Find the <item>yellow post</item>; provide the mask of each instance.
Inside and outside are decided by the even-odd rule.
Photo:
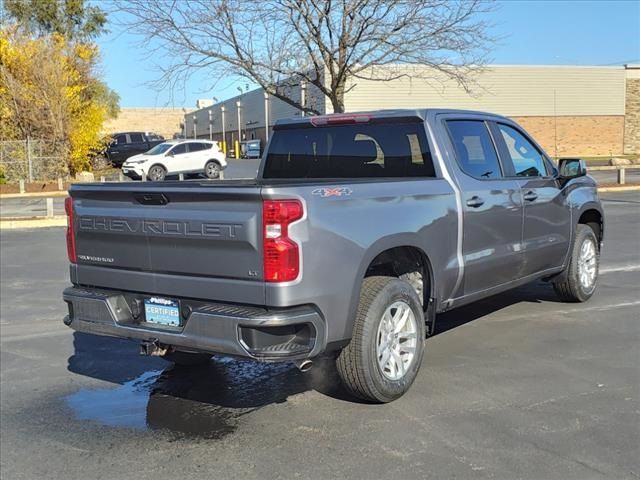
[[[235,142],[235,158],[238,159],[240,158],[240,147],[239,142],[237,139]]]

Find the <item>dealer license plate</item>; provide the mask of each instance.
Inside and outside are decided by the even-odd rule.
[[[174,300],[158,297],[149,297],[144,299],[145,313],[145,322],[159,325],[176,327],[180,325],[180,312],[179,303]]]

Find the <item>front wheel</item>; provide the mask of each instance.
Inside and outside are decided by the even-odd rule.
[[[599,256],[598,241],[594,232],[589,226],[580,224],[577,227],[571,256],[564,281],[553,283],[554,289],[560,298],[566,302],[585,302],[592,296],[596,288],[599,269]]]
[[[160,165],[153,165],[149,170],[148,175],[148,179],[152,181],[162,181],[165,179],[167,172],[165,168]]]
[[[346,388],[354,395],[365,400],[380,403],[387,403],[400,397],[409,389],[416,377],[421,364],[424,351],[425,323],[421,304],[415,290],[408,282],[392,277],[375,276],[364,278],[351,343],[342,350],[337,360],[337,370]]]
[[[207,178],[211,179],[215,179],[219,178],[220,174],[221,168],[220,164],[217,162],[212,160],[212,161],[207,162],[205,166],[204,172]]]

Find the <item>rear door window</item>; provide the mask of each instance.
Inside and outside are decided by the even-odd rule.
[[[263,174],[263,178],[296,178],[300,179],[396,177],[434,177],[435,173],[422,120],[414,121],[318,126],[307,124],[292,127],[285,126],[275,130],[268,150]]]
[[[204,150],[206,148],[205,144],[198,142],[191,142],[187,144],[188,148],[188,152],[193,153],[191,152],[196,152]]]
[[[115,138],[115,144],[119,145],[126,144],[127,142],[127,136],[123,134],[124,135],[117,135]]]
[[[486,123],[480,120],[448,120],[447,125],[452,142],[454,146],[457,161],[461,169],[467,174],[475,178],[482,179],[493,179],[502,177],[502,172],[496,151]]]
[[[139,133],[133,133],[129,135],[131,143],[141,143],[145,141],[143,134]]]

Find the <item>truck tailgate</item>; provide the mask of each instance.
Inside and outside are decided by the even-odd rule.
[[[111,271],[124,270],[150,274],[244,280],[260,283],[263,277],[261,224],[262,204],[259,185],[251,182],[220,181],[214,185],[196,182],[135,183],[121,184],[81,185],[72,187],[70,194],[73,199],[78,273],[85,266],[98,266]],[[96,281],[95,270],[91,281]]]

